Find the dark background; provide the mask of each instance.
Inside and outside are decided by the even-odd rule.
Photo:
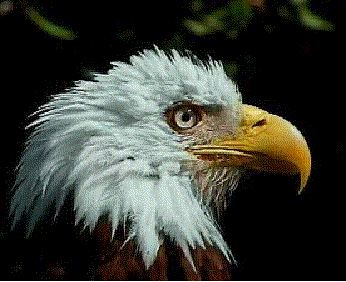
[[[300,1],[316,16],[333,25],[305,25],[295,1],[164,1],[121,2],[117,1],[37,1],[23,2],[0,1],[1,53],[0,78],[1,100],[1,171],[3,175],[1,194],[1,246],[4,259],[1,279],[41,279],[47,266],[58,262],[65,267],[56,271],[66,271],[68,280],[91,278],[89,263],[92,253],[89,233],[74,227],[72,200],[67,204],[54,225],[49,218],[38,227],[30,239],[26,239],[20,226],[11,233],[8,216],[11,192],[15,177],[15,169],[28,134],[24,129],[32,120],[29,116],[52,95],[72,86],[74,80],[91,79],[93,72],[107,72],[111,61],[127,61],[130,56],[154,44],[163,49],[190,50],[204,60],[209,55],[214,59],[222,61],[229,75],[233,77],[243,94],[243,101],[260,107],[291,121],[304,135],[311,149],[312,159],[312,174],[305,191],[298,197],[297,192],[299,181],[298,177],[252,172],[245,173],[237,190],[232,196],[229,207],[220,222],[238,264],[233,267],[233,280],[345,280],[344,217],[345,213],[343,191],[345,187],[343,180],[345,155],[344,118],[344,32],[342,1]],[[209,15],[217,16],[224,7],[234,7],[227,11],[223,26],[217,30],[207,30],[204,35],[194,32],[188,20],[194,20],[200,23]],[[30,6],[48,22],[40,21],[28,13]],[[60,28],[47,29],[55,25],[67,29],[67,39]]]

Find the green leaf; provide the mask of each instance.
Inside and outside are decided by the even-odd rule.
[[[311,12],[306,5],[301,5],[299,8],[300,20],[303,25],[312,29],[319,30],[330,31],[334,30],[334,25],[331,23],[322,19],[316,15]]]
[[[76,36],[74,32],[63,27],[56,25],[53,23],[49,21],[42,16],[34,9],[30,6],[25,4],[24,9],[24,10],[27,16],[41,29],[47,33],[55,37],[57,37],[64,40],[73,40],[77,37]]]

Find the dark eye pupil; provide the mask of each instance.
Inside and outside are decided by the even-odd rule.
[[[190,113],[188,112],[184,112],[181,117],[183,122],[188,122],[190,119]]]

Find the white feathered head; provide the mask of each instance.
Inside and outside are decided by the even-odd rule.
[[[101,215],[108,214],[114,230],[123,222],[131,225],[129,237],[136,239],[147,267],[153,263],[160,245],[160,236],[167,235],[181,247],[190,262],[189,248],[207,243],[218,247],[229,260],[232,256],[216,225],[211,212],[215,206],[224,206],[226,192],[235,188],[239,175],[239,167],[266,168],[267,162],[275,164],[268,169],[278,170],[282,167],[289,171],[300,171],[305,182],[308,174],[301,163],[307,166],[308,150],[299,132],[293,127],[289,134],[304,153],[304,157],[292,157],[295,153],[270,154],[271,148],[256,150],[250,145],[271,128],[272,121],[282,122],[288,128],[287,122],[254,107],[242,105],[241,98],[236,86],[225,74],[221,64],[210,60],[204,63],[191,55],[184,57],[173,51],[171,57],[157,49],[147,50],[137,56],[131,56],[129,64],[116,62],[107,75],[96,75],[95,81],[78,81],[75,87],[62,94],[56,95],[37,112],[38,119],[28,127],[35,128],[27,143],[19,167],[15,193],[12,203],[12,212],[16,223],[24,213],[30,217],[29,234],[50,205],[54,205],[58,214],[68,193],[73,189],[77,223],[81,220],[93,230]]]

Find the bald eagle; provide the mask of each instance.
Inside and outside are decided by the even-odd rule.
[[[168,239],[181,253],[181,261],[188,279],[230,279],[228,264],[235,260],[217,225],[217,212],[225,208],[228,196],[236,187],[242,169],[253,169],[289,173],[299,173],[301,177],[300,192],[305,187],[310,173],[311,161],[309,149],[301,133],[289,122],[256,107],[243,104],[238,88],[226,75],[221,63],[211,60],[201,61],[191,54],[182,55],[173,50],[170,55],[156,48],[130,58],[130,63],[114,62],[113,67],[107,74],[96,74],[94,81],[78,81],[75,86],[64,93],[56,95],[36,112],[37,119],[28,126],[33,129],[19,164],[11,208],[14,225],[25,215],[29,217],[28,234],[52,205],[58,214],[68,194],[73,191],[76,224],[81,222],[92,231],[112,242],[116,252],[99,267],[98,279],[126,279],[127,270],[134,264],[127,259],[119,259],[123,250],[132,251],[143,266],[145,277],[156,279],[165,278],[167,258],[176,254],[167,251],[165,245]],[[215,275],[203,276],[203,268],[214,268]]]

